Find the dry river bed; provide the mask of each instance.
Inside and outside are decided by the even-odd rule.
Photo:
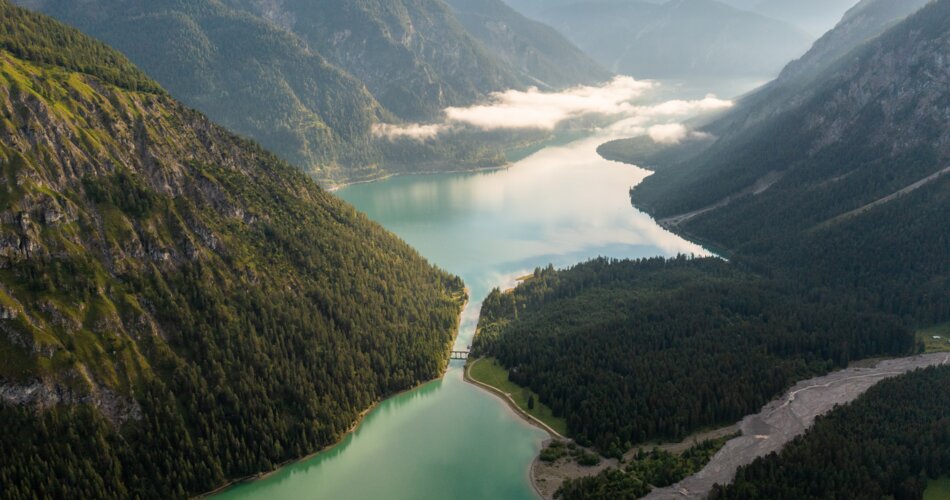
[[[739,467],[752,463],[756,459],[780,450],[784,445],[807,430],[818,416],[831,411],[835,406],[850,403],[880,381],[922,368],[950,363],[950,353],[934,353],[905,358],[884,360],[870,366],[854,367],[798,383],[782,397],[765,405],[759,413],[745,417],[738,425],[709,432],[707,436],[693,436],[681,443],[659,447],[672,452],[682,451],[696,441],[723,436],[733,432],[738,428],[743,435],[729,441],[701,471],[670,487],[653,490],[645,499],[705,499],[714,485],[731,483]],[[594,475],[608,467],[617,465],[616,460],[605,460],[596,467],[581,467],[572,462],[561,460],[554,464],[547,464],[536,459],[532,467],[532,481],[537,492],[545,499],[552,499],[555,491],[565,479]]]
[[[832,410],[834,406],[851,402],[879,382],[917,369],[950,363],[950,353],[936,353],[882,361],[870,368],[850,368],[799,383],[781,398],[768,404],[757,414],[746,417],[739,425],[743,435],[728,442],[701,471],[668,488],[654,490],[646,499],[704,499],[716,483],[725,484],[732,481],[739,467],[749,464],[758,458],[780,450],[786,443],[805,432],[812,424],[816,417]]]

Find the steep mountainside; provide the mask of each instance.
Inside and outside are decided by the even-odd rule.
[[[839,23],[830,31],[824,34],[802,58],[789,64],[783,71],[777,81],[788,82],[801,79],[806,75],[815,75],[855,48],[875,38],[927,4],[931,0],[863,0],[847,11]]]
[[[316,174],[318,178],[347,177],[333,165],[371,165],[381,161],[380,151],[373,143],[369,127],[386,115],[380,105],[361,83],[330,64],[296,37],[265,21],[228,7],[215,0],[176,1],[172,0],[94,0],[90,2],[76,2],[68,0],[29,0],[21,3],[50,14],[117,47],[185,104],[197,108],[233,131],[254,138],[289,161]]]
[[[434,117],[446,106],[469,104],[492,91],[522,86],[517,75],[495,58],[468,34],[442,0],[363,0],[352,2],[341,2],[337,0],[222,0],[227,3],[257,14],[284,21],[284,27],[296,34],[336,65],[363,82],[382,104],[401,118],[416,121]]]
[[[950,262],[945,258],[950,231],[950,175],[950,65],[945,57],[950,49],[950,0],[933,2],[891,30],[825,69],[789,101],[786,107],[733,134],[727,134],[700,155],[677,165],[663,166],[633,193],[633,200],[682,230],[720,244],[750,258],[768,260],[824,286],[856,289],[884,309],[928,321],[950,317]]]
[[[464,27],[498,57],[517,72],[522,80],[543,88],[548,87],[560,88],[580,83],[594,84],[608,80],[612,75],[574,46],[553,28],[526,18],[506,5],[500,0],[446,0]]]
[[[746,97],[726,115],[708,127],[716,135],[738,134],[747,128],[754,127],[764,119],[799,105],[821,87],[810,85],[842,57],[875,38],[924,6],[930,0],[863,0],[845,14],[841,22],[833,29],[820,38],[804,56],[788,64],[774,81]]]
[[[54,497],[63,498],[182,498],[215,488],[226,479],[255,473],[335,442],[373,401],[441,374],[464,294],[460,281],[430,266],[405,244],[317,186],[297,170],[176,103],[118,53],[58,23],[0,1],[0,268],[0,421],[3,427],[0,490],[6,498]]]
[[[610,0],[535,3],[515,0],[510,4],[557,28],[579,47],[610,70],[640,78],[763,77],[776,74],[786,61],[796,58],[806,50],[811,38],[789,24],[737,9],[713,0],[673,0],[663,4],[655,4],[643,1],[624,1]]]
[[[526,87],[548,78],[555,87],[586,83],[606,75],[563,41],[540,28],[511,40],[492,39],[498,57],[466,31],[443,0],[360,1],[356,2],[285,0],[154,0],[16,0],[23,5],[49,14],[119,48],[174,96],[237,133],[251,138],[326,183],[360,180],[395,172],[426,171],[502,164],[500,146],[457,137],[442,141],[393,140],[374,135],[375,124],[436,119],[444,107],[472,104],[494,91]],[[535,58],[565,49],[564,59]],[[489,18],[492,26],[512,20]]]

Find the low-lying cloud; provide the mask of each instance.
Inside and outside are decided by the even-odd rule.
[[[613,115],[622,113],[631,106],[630,102],[654,86],[652,82],[638,81],[629,77],[618,77],[602,86],[582,86],[555,93],[543,92],[534,87],[526,91],[511,90],[492,94],[489,103],[465,108],[446,108],[445,113],[448,122],[469,125],[484,130],[513,129],[529,129],[552,130],[564,121],[592,114]]]
[[[440,124],[409,124],[405,125],[385,124],[374,124],[371,132],[378,137],[385,137],[391,140],[402,138],[406,138],[421,141],[432,139],[444,131],[444,126]]]
[[[622,76],[599,86],[580,86],[560,92],[543,92],[534,87],[525,91],[511,90],[492,94],[487,103],[466,107],[452,107],[444,109],[444,119],[441,123],[419,124],[382,124],[374,127],[373,134],[393,140],[405,138],[423,141],[432,139],[444,133],[468,129],[484,131],[513,130],[531,130],[550,131],[570,121],[595,116],[616,121],[604,131],[616,135],[648,135],[657,143],[673,143],[682,141],[692,134],[687,128],[676,120],[700,113],[731,107],[732,102],[710,95],[698,100],[673,100],[647,106],[634,102],[659,84]]]
[[[647,133],[654,142],[661,144],[673,144],[678,143],[685,139],[689,135],[689,130],[685,125],[678,123],[671,123],[651,126],[647,129]]]

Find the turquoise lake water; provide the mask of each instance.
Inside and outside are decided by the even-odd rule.
[[[698,246],[673,235],[631,206],[628,190],[650,173],[632,166],[604,160],[594,152],[604,138],[594,137],[566,145],[546,148],[504,170],[479,173],[397,177],[346,188],[336,193],[408,242],[435,264],[465,279],[472,299],[464,314],[457,347],[466,348],[472,340],[480,302],[494,286],[513,287],[516,278],[551,263],[560,268],[598,256],[628,258],[705,252]],[[546,434],[522,421],[499,399],[463,381],[461,362],[455,361],[443,379],[387,400],[369,414],[358,430],[333,449],[284,468],[264,480],[243,484],[218,495],[224,499],[508,499],[515,500],[536,498],[528,478],[529,467]]]

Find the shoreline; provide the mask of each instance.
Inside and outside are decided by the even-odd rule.
[[[320,454],[331,451],[342,444],[347,438],[357,431],[364,422],[366,417],[375,410],[384,402],[388,400],[418,389],[430,383],[440,380],[445,377],[451,364],[450,353],[460,333],[464,310],[469,305],[469,288],[464,287],[465,300],[461,305],[458,315],[458,320],[453,337],[449,343],[444,356],[446,360],[438,376],[420,383],[412,387],[382,397],[360,413],[349,428],[344,432],[336,442],[306,455],[287,460],[279,464],[271,470],[230,480],[224,484],[210,491],[191,497],[199,499],[209,498],[241,484],[250,483],[266,479],[281,471],[285,467],[311,459]]]
[[[332,444],[306,455],[288,460],[279,464],[272,470],[259,473],[231,480],[215,489],[205,493],[198,495],[192,498],[209,498],[214,495],[221,493],[233,487],[266,479],[281,471],[285,467],[311,459],[318,455],[332,450],[343,443],[343,441],[357,430],[361,426],[367,415],[377,408],[383,402],[389,399],[421,387],[438,379],[438,377],[412,388],[403,390],[388,396],[374,403],[368,408],[362,411],[352,425],[343,433],[338,441]]]
[[[466,363],[464,367],[463,376],[464,381],[481,388],[486,391],[502,399],[521,419],[534,426],[548,433],[550,437],[556,439],[569,440],[569,438],[562,435],[540,420],[526,412],[517,405],[511,397],[509,393],[504,392],[500,389],[472,378],[469,373],[470,367],[484,358],[479,358],[470,363]]]
[[[505,162],[507,163],[495,166],[488,166],[443,170],[427,170],[407,172],[391,172],[381,173],[380,175],[326,186],[326,187],[321,186],[326,192],[333,193],[348,187],[382,181],[396,177],[453,174],[475,173],[490,172],[509,169],[514,164],[511,162]]]
[[[466,363],[463,368],[463,381],[472,385],[501,399],[514,414],[523,421],[548,433],[548,437],[541,442],[542,449],[555,439],[570,441],[570,438],[561,435],[544,423],[521,409],[508,394],[495,387],[476,380],[470,376],[469,371],[471,366],[484,358],[479,358],[470,363]],[[534,470],[540,460],[540,452],[535,455],[526,472],[528,480],[533,490],[539,499],[545,500],[551,497],[544,494],[537,482],[537,476]]]
[[[326,191],[332,193],[350,186],[375,182],[397,177],[408,176],[471,173],[489,172],[507,169],[531,154],[523,155],[512,158],[509,153],[533,149],[539,150],[560,143],[556,140],[546,139],[536,143],[532,142],[518,146],[514,146],[503,150],[504,162],[498,165],[482,166],[473,165],[466,167],[444,169],[440,168],[407,172],[382,172],[378,175],[348,181],[326,186],[319,186]],[[429,167],[454,163],[442,161],[428,162]],[[395,163],[395,166],[412,166],[417,164],[410,163],[401,165]],[[568,143],[572,142],[578,138],[569,138]]]
[[[658,226],[672,234],[701,247],[712,255],[729,261],[732,251],[712,241],[707,240],[682,229],[678,224],[672,224],[666,219],[658,219],[645,207],[636,203],[632,195],[633,191],[637,185],[631,187],[631,197],[630,201],[633,208],[649,216]],[[602,152],[601,147],[597,147],[596,154],[601,158],[607,161],[618,163],[635,167],[647,171],[652,175],[656,172],[653,167],[646,167],[625,159]]]

